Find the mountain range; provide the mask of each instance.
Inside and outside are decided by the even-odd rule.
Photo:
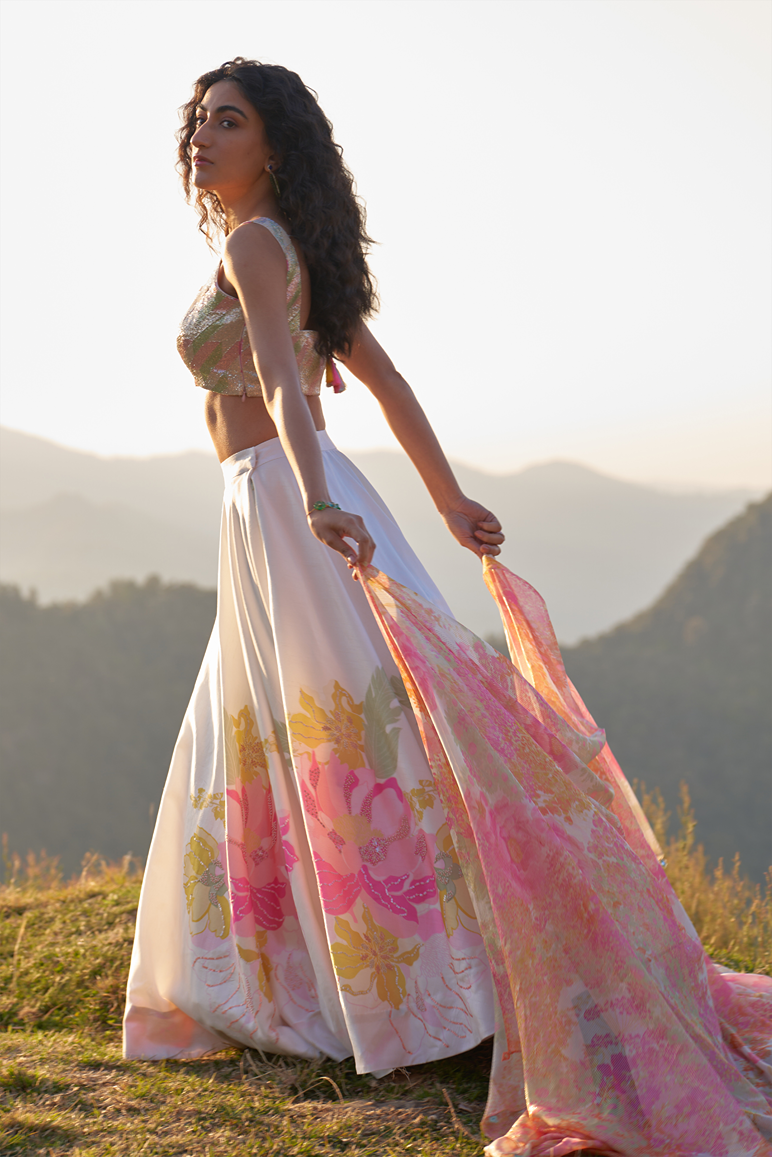
[[[166,581],[215,586],[223,478],[214,455],[200,452],[145,458],[103,458],[5,428],[0,433],[0,580],[37,591],[40,601],[83,599],[115,578],[143,579],[153,573]],[[454,462],[464,492],[489,506],[501,520],[508,535],[501,561],[529,580],[547,598],[559,638],[568,644],[607,629],[649,604],[698,547],[705,536],[743,508],[754,492],[739,490],[687,494],[673,493],[612,478],[575,463],[553,461],[506,475],[494,475]],[[482,636],[499,630],[498,618],[480,581],[479,561],[450,538],[409,460],[397,452],[373,451],[350,454],[383,497],[460,620]]]
[[[659,788],[672,812],[677,809],[680,781],[688,784],[698,822],[697,834],[714,860],[722,856],[728,867],[739,852],[744,870],[760,881],[772,860],[772,496],[748,509],[709,538],[693,560],[650,608],[602,636],[562,650],[566,669],[596,720],[606,729],[609,743],[629,779],[643,781],[649,789]]]
[[[152,579],[140,584],[124,579],[85,601],[43,605],[13,587],[0,587],[0,828],[9,834],[11,851],[46,850],[72,872],[90,848],[116,859],[130,851],[144,857],[172,749],[212,626],[216,607],[214,591]],[[713,860],[741,853],[743,870],[760,880],[770,861],[770,768],[772,757],[769,694],[772,683],[772,585],[772,497],[752,505],[711,537],[654,605],[611,631],[563,651],[568,672],[607,736],[628,777],[661,789],[670,808],[676,806],[680,779],[689,784],[698,821],[697,836]]]

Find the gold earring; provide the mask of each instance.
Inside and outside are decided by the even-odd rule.
[[[269,163],[268,169],[274,192],[278,200],[281,195],[277,180],[274,174],[273,170],[273,166]]]

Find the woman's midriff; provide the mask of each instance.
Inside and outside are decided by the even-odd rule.
[[[261,397],[226,396],[207,391],[205,405],[205,420],[218,458],[221,462],[240,451],[277,437],[276,428]],[[316,430],[326,429],[321,400],[317,394],[306,398]]]

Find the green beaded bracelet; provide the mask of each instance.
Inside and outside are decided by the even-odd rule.
[[[332,502],[323,502],[319,501],[321,502],[313,503],[312,510],[322,511],[328,508],[339,510],[342,508],[337,504]]]

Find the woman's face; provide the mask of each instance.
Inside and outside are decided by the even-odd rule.
[[[191,140],[192,173],[193,184],[200,189],[215,192],[222,198],[225,193],[227,200],[247,193],[266,172],[273,154],[265,132],[263,121],[236,83],[228,79],[216,83],[208,89],[197,109],[197,128]]]

